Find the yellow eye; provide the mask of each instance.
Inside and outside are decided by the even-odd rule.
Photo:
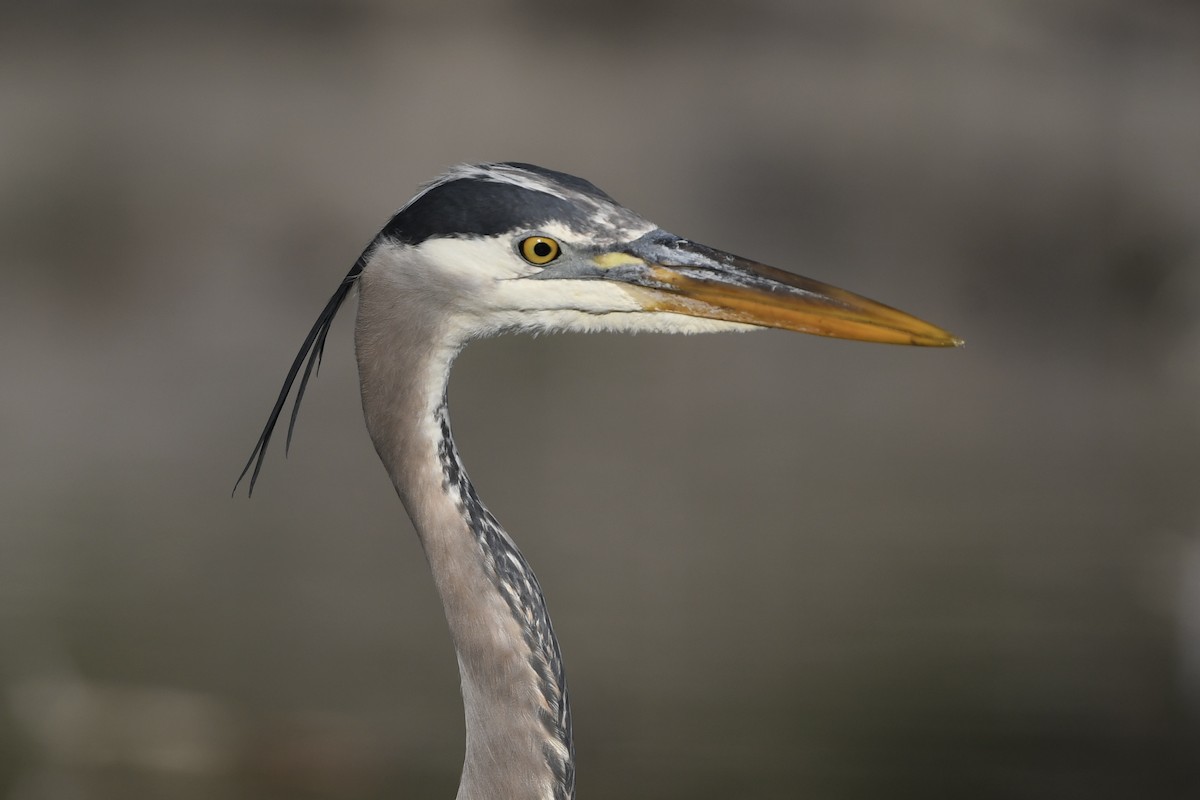
[[[540,236],[531,236],[521,241],[519,245],[520,253],[525,260],[534,265],[541,266],[549,263],[557,258],[561,251],[559,243],[551,238]]]

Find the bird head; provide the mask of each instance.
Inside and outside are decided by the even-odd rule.
[[[252,492],[270,438],[294,382],[300,379],[288,432],[289,443],[305,387],[320,358],[333,317],[353,287],[360,286],[358,355],[393,346],[436,346],[453,353],[471,339],[507,331],[650,331],[680,333],[776,328],[833,337],[885,343],[931,346],[959,346],[963,342],[941,328],[862,296],[697,243],[664,231],[583,179],[528,164],[496,163],[457,167],[431,183],[395,213],[360,256],[321,313],[298,353],[242,477],[253,467],[250,486]]]
[[[364,294],[377,282],[389,286],[383,312],[390,315],[403,305],[408,319],[431,310],[464,340],[508,330],[549,331],[649,331],[685,333],[770,327],[841,338],[900,344],[950,346],[961,342],[942,329],[884,305],[836,287],[767,266],[668,233],[583,179],[527,164],[501,163],[458,167],[429,185],[395,214],[379,234],[359,265]]]

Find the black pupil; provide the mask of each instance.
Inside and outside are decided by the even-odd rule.
[[[545,258],[550,256],[552,252],[552,247],[547,241],[538,241],[533,246],[533,253],[540,258]]]

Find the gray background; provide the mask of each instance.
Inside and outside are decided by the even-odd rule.
[[[671,231],[871,295],[943,325],[969,340],[961,352],[890,348],[792,335],[509,338],[468,348],[450,386],[457,438],[480,492],[538,569],[562,641],[574,698],[582,798],[1196,797],[1200,683],[1200,9],[1183,1],[659,2],[335,3],[9,3],[0,14],[0,343],[5,373],[0,415],[0,798],[450,798],[461,760],[462,721],[453,656],[422,555],[360,422],[350,338],[352,312],[338,321],[287,462],[274,450],[253,500],[229,494],[302,336],[363,245],[420,183],[457,161],[520,159],[583,175]]]

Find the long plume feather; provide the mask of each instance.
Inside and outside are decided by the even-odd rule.
[[[362,253],[323,309],[314,325],[306,337],[285,378],[282,388],[259,438],[233,489],[234,493],[253,466],[249,482],[248,497],[252,493],[263,464],[268,445],[296,378],[304,365],[289,421],[285,455],[289,449],[301,402],[309,380],[318,371],[326,339],[335,316],[365,267],[366,262],[375,245],[374,241]]]

